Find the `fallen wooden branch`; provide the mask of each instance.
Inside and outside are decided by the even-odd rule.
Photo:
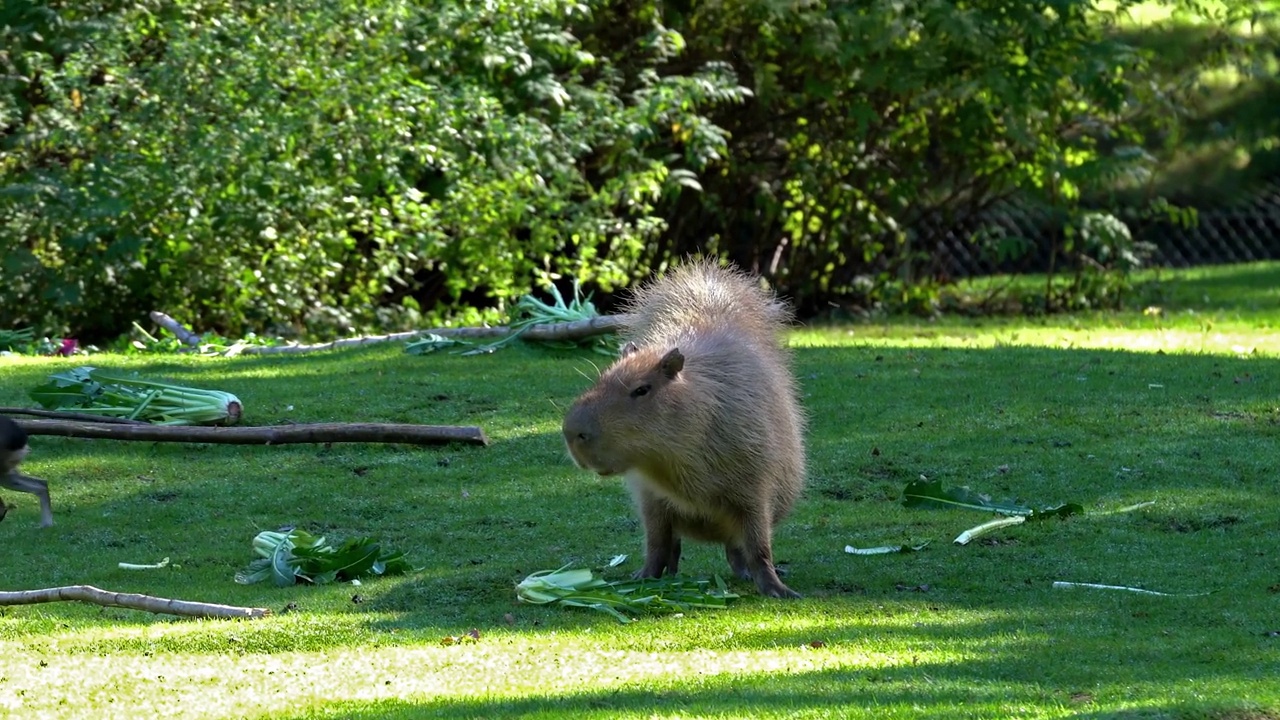
[[[294,344],[270,346],[235,344],[223,354],[231,357],[242,354],[250,355],[259,354],[298,353],[328,350],[401,340],[410,340],[432,331],[408,331],[391,334],[350,338],[315,344]]]
[[[485,340],[505,337],[514,331],[506,326],[466,327],[433,329],[343,339],[317,344],[296,344],[273,346],[238,346],[236,352],[228,351],[227,355],[242,354],[262,354],[301,353],[336,349],[391,341],[410,340],[430,334],[466,340]],[[521,333],[521,338],[530,341],[573,341],[618,331],[625,326],[630,319],[629,315],[611,315],[591,318],[586,320],[530,326]]]
[[[197,347],[200,343],[201,337],[189,329],[167,314],[159,311],[151,311],[149,314],[150,318],[159,325],[173,333],[178,340],[188,346],[193,347]]]
[[[80,601],[108,607],[116,607],[189,617],[257,619],[271,614],[270,609],[232,606],[164,598],[139,594],[110,592],[88,585],[76,585],[23,591],[0,591],[0,606],[6,606],[65,601]]]
[[[22,420],[16,422],[30,435],[43,435],[141,441],[214,443],[219,444],[263,444],[267,445],[313,443],[353,442],[434,445],[455,442],[488,446],[489,440],[481,428],[473,426],[442,426],[407,424],[354,423],[322,423],[253,427],[226,427],[139,425],[119,425],[59,420]]]
[[[0,415],[12,415],[17,414],[48,418],[68,420],[76,420],[88,422],[98,422],[112,424],[139,425],[150,425],[146,421],[115,417],[65,411],[56,411],[17,407],[0,407]]]

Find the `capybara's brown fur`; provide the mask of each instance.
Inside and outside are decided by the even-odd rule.
[[[789,308],[750,275],[703,260],[689,262],[635,291],[626,309],[631,316],[622,357],[601,375],[595,385],[576,400],[564,420],[563,431],[570,454],[579,466],[604,475],[625,474],[646,528],[645,562],[637,577],[656,577],[677,572],[683,537],[724,544],[727,560],[737,577],[753,579],[762,594],[774,597],[799,597],[779,579],[772,561],[772,528],[789,513],[801,491],[805,474],[804,419],[782,334],[792,318]]]

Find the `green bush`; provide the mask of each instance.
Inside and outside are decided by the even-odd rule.
[[[999,203],[1013,202],[1044,217],[1053,271],[1071,278],[1069,289],[1043,297],[1045,309],[1117,303],[1142,247],[1102,217],[1133,217],[1108,205],[1110,193],[1124,188],[1138,214],[1177,213],[1144,189],[1158,160],[1155,141],[1176,142],[1184,102],[1200,80],[1162,71],[1160,59],[1115,28],[1134,3],[1093,0],[730,0],[503,0],[466,2],[251,0],[9,1],[0,10],[0,326],[27,325],[89,339],[115,336],[151,309],[163,309],[203,330],[319,336],[495,316],[522,293],[567,275],[608,290],[691,253],[712,252],[764,273],[807,314],[844,300],[931,312],[947,279],[938,244]],[[1231,28],[1257,8],[1243,0],[1164,0],[1163,4]],[[1234,58],[1241,73],[1272,46],[1227,33],[1205,62]],[[979,229],[973,249],[1011,260],[1044,246]]]
[[[942,0],[868,0],[864,2],[808,2],[788,11],[768,0],[695,4],[679,26],[707,28],[690,42],[692,57],[732,54],[758,98],[748,112],[716,115],[732,133],[730,171],[708,185],[706,199],[679,209],[698,216],[704,232],[717,236],[717,246],[740,262],[768,271],[801,305],[815,310],[834,296],[877,297],[908,307],[929,298],[917,292],[932,279],[934,248],[941,234],[999,200],[1022,191],[1072,198],[1116,156],[1095,143],[1102,130],[1124,137],[1118,119],[1128,99],[1127,84],[1141,60],[1102,35],[1093,3],[993,0],[959,3]],[[1087,121],[1097,130],[1071,133],[1070,128]]]
[[[5,3],[1,21],[6,81],[0,92],[0,178],[0,248],[8,281],[0,290],[0,325],[33,324],[53,332],[114,336],[150,309],[162,309],[207,329],[237,334],[251,329],[324,336],[366,327],[404,327],[461,307],[496,307],[561,271],[606,284],[622,282],[645,246],[665,226],[654,210],[663,193],[693,182],[690,170],[724,153],[724,135],[701,119],[702,107],[743,97],[728,66],[707,62],[679,76],[659,73],[682,40],[652,21],[629,59],[642,70],[627,86],[606,60],[587,52],[566,27],[589,10],[582,4],[557,0],[451,3],[428,7],[403,0],[360,2],[153,0],[121,3]],[[678,164],[656,141],[672,123],[704,127]]]

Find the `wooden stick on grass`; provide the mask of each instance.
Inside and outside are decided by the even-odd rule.
[[[67,411],[48,410],[20,407],[0,407],[0,415],[28,415],[45,418],[114,424],[137,425],[151,425],[147,421],[82,413]]]
[[[257,619],[271,614],[270,609],[233,606],[164,598],[139,594],[111,592],[88,585],[76,585],[23,591],[0,591],[0,606],[22,605],[64,601],[80,601],[108,607],[116,607],[189,617]]]
[[[441,328],[346,338],[323,343],[267,346],[240,344],[234,345],[224,354],[228,356],[267,354],[293,354],[329,350],[386,342],[411,340],[430,334],[448,338],[471,340],[498,339],[511,334],[513,330],[506,326],[470,327]],[[532,341],[574,341],[618,331],[631,320],[630,315],[620,314],[567,322],[537,324],[524,329],[520,337]],[[167,314],[159,311],[153,311],[149,314],[152,320],[172,333],[183,343],[192,348],[199,346],[200,336]]]
[[[197,347],[200,342],[200,336],[167,314],[159,311],[151,311],[149,314],[151,319],[159,325],[174,334],[181,342],[190,347]]]
[[[282,444],[353,442],[434,445],[456,442],[468,444],[489,445],[489,440],[481,428],[473,426],[443,426],[408,424],[383,424],[323,423],[252,427],[166,426],[156,425],[121,425],[59,420],[22,420],[17,423],[30,435],[43,435],[141,441],[276,445]]]

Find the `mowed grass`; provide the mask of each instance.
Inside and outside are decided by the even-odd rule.
[[[764,600],[745,583],[732,584],[744,596],[726,610],[643,618],[628,626],[590,610],[519,605],[512,586],[529,573],[570,563],[597,568],[618,552],[632,554],[615,578],[639,566],[642,532],[621,484],[573,469],[561,447],[558,422],[601,356],[513,347],[487,357],[407,356],[399,345],[296,357],[193,358],[97,356],[91,363],[236,392],[251,424],[333,421],[479,424],[494,441],[488,448],[359,445],[254,447],[120,442],[36,437],[29,470],[51,481],[57,526],[40,531],[34,498],[3,490],[13,509],[1,525],[0,590],[88,584],[111,590],[269,608],[277,613],[258,621],[194,621],[73,603],[10,607],[0,613],[0,715],[18,718],[805,717],[932,718],[1073,717],[1280,718],[1280,554],[1276,549],[1280,376],[1276,265],[1202,270],[1159,284],[1163,314],[1057,317],[1029,322],[900,321],[798,330],[793,336],[798,374],[811,420],[809,489],[774,543],[799,602]],[[257,531],[291,523],[335,538],[372,533],[409,552],[419,572],[362,584],[283,588],[233,583]],[[1099,512],[1154,499],[1144,511],[1024,524],[958,547],[951,538],[989,516],[965,511],[907,510],[900,503],[902,487],[920,475],[1037,505],[1074,501]],[[27,404],[25,389],[86,359],[0,359],[0,404]],[[717,548],[692,544],[682,568],[697,577],[726,572]],[[1118,591],[1052,588],[1058,580],[1124,585],[1193,596],[1160,597]],[[843,547],[926,542],[923,552],[862,557]],[[168,555],[175,566],[159,571],[119,571],[117,562],[154,562]],[[444,645],[475,627],[478,643]]]

